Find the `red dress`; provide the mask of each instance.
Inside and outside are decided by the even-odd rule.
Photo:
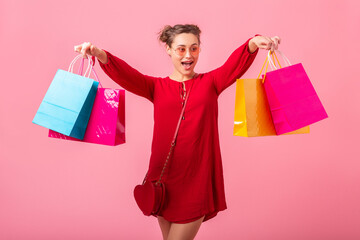
[[[216,216],[218,212],[227,209],[225,196],[222,163],[220,150],[218,128],[218,97],[221,92],[231,85],[246,72],[256,57],[258,50],[251,54],[248,47],[248,42],[251,38],[233,52],[228,59],[221,67],[206,73],[200,73],[194,78],[184,82],[187,90],[192,86],[182,122],[180,126],[172,157],[170,158],[163,177],[166,189],[166,195],[163,210],[158,214],[170,222],[183,223],[191,222],[205,215],[204,222]],[[158,180],[168,153],[180,114],[183,100],[180,95],[182,90],[182,83],[172,80],[168,77],[154,77],[142,74],[122,60],[105,50],[108,57],[108,63],[103,64],[99,61],[100,66],[109,77],[125,89],[133,93],[146,98],[154,104],[154,129],[148,173],[148,180]]]

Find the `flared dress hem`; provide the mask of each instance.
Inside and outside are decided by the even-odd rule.
[[[172,223],[184,224],[187,223],[195,221],[201,218],[205,215],[205,217],[203,221],[201,222],[206,222],[206,221],[211,219],[215,217],[218,213],[218,212],[226,210],[227,209],[226,207],[224,208],[219,209],[206,213],[202,214],[196,217],[186,219],[182,220],[174,220],[168,219],[160,214],[156,215],[152,214],[151,216],[153,216],[157,218],[157,216],[161,216],[162,217],[166,220]]]

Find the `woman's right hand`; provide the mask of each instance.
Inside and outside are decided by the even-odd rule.
[[[107,60],[107,55],[105,51],[96,47],[96,46],[89,42],[85,42],[79,45],[75,46],[74,47],[74,51],[78,52],[83,55],[84,59],[85,58],[89,57],[87,55],[96,57],[104,64],[106,64],[108,59]]]

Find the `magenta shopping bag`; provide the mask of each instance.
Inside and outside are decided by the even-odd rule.
[[[275,70],[265,73],[264,85],[265,91],[267,96],[272,117],[275,128],[278,135],[296,130],[327,118],[328,116],[314,88],[301,63],[293,65],[290,62],[280,51],[276,50],[282,55],[283,59],[287,62],[288,66],[277,69],[270,56],[270,50],[268,54],[268,60],[271,66]]]
[[[83,140],[81,140],[67,136],[52,130],[49,130],[48,137],[70,140],[114,146],[125,143],[125,90],[98,87],[95,99],[90,117]],[[98,81],[99,81],[95,71],[92,68],[92,70]],[[80,70],[82,73],[82,64]]]

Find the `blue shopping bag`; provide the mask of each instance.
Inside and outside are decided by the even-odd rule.
[[[83,76],[73,73],[72,74],[73,64],[83,55],[77,55],[71,63],[68,71],[58,69],[44,97],[32,122],[36,124],[50,129],[68,136],[82,140],[83,139],[90,116],[97,91],[99,82],[89,78],[91,70],[89,68],[92,63],[91,58],[88,58],[89,62],[88,66],[89,74],[86,78],[87,70]]]

